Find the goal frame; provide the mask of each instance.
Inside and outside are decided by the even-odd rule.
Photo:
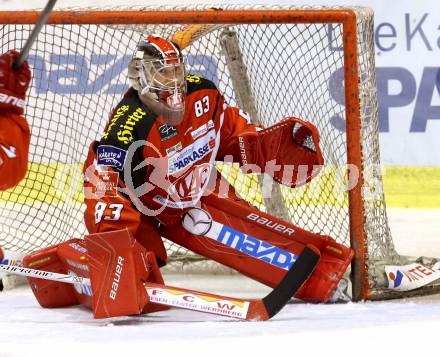
[[[362,203],[363,171],[362,158],[360,93],[358,85],[357,18],[354,11],[347,9],[330,10],[311,9],[309,10],[226,10],[216,11],[201,10],[183,11],[151,11],[147,10],[139,11],[67,11],[55,10],[48,16],[47,25],[66,24],[78,25],[83,24],[123,25],[134,24],[249,24],[306,23],[341,24],[343,28],[345,97],[346,117],[347,163],[357,167],[359,174],[358,183],[348,192],[349,208],[349,231],[351,246],[355,252],[351,270],[353,286],[353,301],[368,299],[370,295],[368,279],[368,255],[367,240],[364,227],[365,226],[364,209]],[[0,24],[33,24],[38,20],[40,13],[36,11],[0,11]]]

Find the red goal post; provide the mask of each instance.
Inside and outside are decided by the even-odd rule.
[[[365,183],[364,171],[368,160],[375,160],[374,164],[379,165],[377,117],[377,101],[375,88],[373,11],[366,8],[330,8],[308,7],[303,8],[234,6],[230,5],[220,9],[211,9],[206,6],[196,6],[192,8],[176,7],[144,7],[104,9],[75,9],[51,12],[45,27],[55,29],[41,32],[35,52],[45,59],[45,52],[58,51],[57,42],[66,41],[68,31],[80,31],[81,26],[108,27],[115,31],[125,32],[128,28],[139,35],[154,29],[165,29],[167,25],[172,26],[173,32],[194,29],[193,25],[201,25],[193,44],[184,44],[188,53],[202,51],[200,43],[204,41],[204,34],[227,28],[238,29],[242,26],[256,25],[244,31],[253,31],[270,44],[266,44],[273,53],[277,45],[276,33],[293,52],[291,58],[295,56],[298,62],[310,52],[318,53],[310,59],[311,75],[303,74],[310,88],[315,86],[314,78],[324,76],[324,84],[330,81],[332,73],[340,66],[343,70],[344,103],[331,104],[329,108],[339,113],[345,120],[346,128],[334,130],[325,109],[315,109],[313,102],[307,110],[307,103],[298,103],[308,115],[304,119],[314,121],[317,126],[322,128],[322,145],[328,145],[326,160],[332,158],[332,142],[341,135],[341,143],[337,149],[345,145],[345,152],[337,162],[345,155],[345,165],[355,167],[359,174],[357,183],[348,192],[346,199],[348,207],[347,220],[349,238],[346,242],[332,227],[327,231],[328,223],[324,220],[338,220],[331,215],[339,208],[334,203],[334,198],[296,201],[284,190],[277,195],[275,206],[284,206],[285,212],[279,215],[298,224],[318,221],[323,223],[314,224],[315,230],[328,234],[352,247],[356,252],[351,271],[354,300],[384,297],[387,293],[382,292],[384,287],[375,285],[373,273],[372,240],[380,253],[382,261],[397,261],[400,257],[395,253],[386,218],[384,194],[375,198],[373,203],[366,202],[365,191],[372,183]],[[84,229],[78,221],[78,216],[72,219],[72,229],[65,235],[51,233],[51,227],[63,223],[57,221],[58,202],[48,204],[45,197],[42,206],[48,211],[50,227],[33,234],[43,236],[34,246],[30,245],[19,236],[20,230],[0,232],[0,244],[12,249],[30,250],[70,238],[72,234],[79,235],[84,234]],[[32,177],[41,175],[41,163],[65,162],[81,162],[83,154],[73,159],[64,158],[58,161],[51,157],[43,157],[30,171],[27,180],[11,193],[2,194],[1,199],[6,202],[5,208],[0,207],[0,217],[21,212],[24,206],[36,207],[35,196],[43,195],[42,191],[35,194]],[[34,128],[33,135],[37,137],[30,152],[46,151],[40,146],[46,143],[40,136],[48,135],[52,128],[50,123],[47,132],[39,133],[39,125],[33,114],[46,110],[53,114],[61,104],[57,102],[57,93],[44,93],[36,87],[30,96],[27,115]],[[0,15],[0,22],[5,28],[9,27],[18,31],[27,29],[38,20],[39,11],[2,11]],[[248,72],[249,91],[254,96],[253,103],[244,105],[245,110],[256,113],[255,117],[264,117],[258,111],[268,105],[259,102],[262,96],[257,93],[261,88],[255,89],[253,85],[258,85],[258,80],[252,78],[254,72],[265,70],[253,70],[250,61],[243,66]],[[328,57],[322,42],[332,29],[328,26],[338,26],[337,41],[343,50],[340,58],[331,63],[331,51]],[[235,79],[222,79],[234,76],[225,59],[226,64],[218,60],[226,69],[219,76],[219,83],[226,86],[231,94],[230,101],[240,104],[240,91],[229,82]],[[244,52],[260,51],[259,39],[253,39],[242,49],[244,57],[260,56],[265,59],[269,54],[265,52],[255,52],[250,56]],[[2,50],[12,47],[18,48],[23,39],[13,35],[11,29],[7,36],[3,34]],[[74,97],[63,92],[63,99],[75,112],[71,113],[81,119],[82,108],[75,110],[84,102],[76,103]],[[286,59],[278,68],[281,74],[286,70],[295,72],[295,62]],[[101,129],[106,120],[106,114],[95,117],[96,125]],[[270,201],[260,201],[260,207],[272,213]],[[285,82],[275,74],[277,85],[276,89],[285,88]],[[90,37],[91,42],[98,42],[92,29],[85,37]],[[81,51],[75,42],[72,49],[63,47],[63,51]],[[100,41],[106,40],[106,47],[115,44],[104,36]],[[86,139],[93,139],[99,136],[99,129]],[[321,68],[321,62],[325,62],[320,73],[314,73],[314,68]],[[86,44],[82,53],[86,53],[92,45]],[[25,224],[37,227],[39,220]],[[330,95],[324,93],[326,103],[332,99]],[[381,187],[380,174],[374,177]],[[380,233],[375,232],[377,223],[381,226]],[[203,50],[207,52],[211,46],[208,42]],[[284,26],[281,30],[272,29],[272,26]],[[48,80],[58,81],[51,73]],[[17,199],[17,193],[29,196]],[[12,222],[12,218],[4,218],[2,222]],[[115,42],[122,46],[122,40],[115,38]],[[227,50],[223,49],[218,56],[222,57]],[[241,42],[245,36],[238,31]],[[71,218],[67,217],[59,219],[65,222]],[[275,107],[279,104],[276,100],[271,104]],[[23,218],[23,222],[30,222],[30,218]],[[127,54],[134,48],[125,48]],[[293,96],[289,100],[294,102],[297,97]],[[263,119],[261,124],[271,124]],[[76,145],[84,144],[84,138]],[[299,93],[302,89],[291,88]],[[285,112],[284,116],[296,114]],[[293,31],[288,34],[286,43],[286,31]],[[281,116],[270,120],[281,120]],[[277,62],[269,59],[268,64]],[[302,68],[309,66],[305,61]],[[250,197],[248,201],[252,202],[255,197]],[[348,174],[343,181],[349,181]],[[257,182],[248,186],[258,186]],[[340,210],[344,212],[344,202]],[[265,31],[274,31],[265,35]],[[112,103],[118,100],[118,94]],[[277,54],[284,54],[281,49]],[[376,240],[375,235],[382,236]],[[289,47],[295,39],[295,44]],[[327,132],[331,132],[327,139]]]

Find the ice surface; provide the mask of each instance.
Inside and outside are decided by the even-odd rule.
[[[235,355],[258,356],[274,356],[278,355],[297,356],[339,356],[349,354],[357,356],[416,356],[424,352],[436,352],[438,345],[436,339],[440,326],[440,295],[414,299],[377,302],[319,305],[296,303],[290,304],[272,320],[265,322],[242,322],[223,317],[176,309],[142,316],[94,320],[89,311],[82,308],[43,309],[38,306],[28,288],[23,287],[0,296],[0,356],[91,356],[95,355],[112,356],[134,354],[144,356],[160,355],[199,356],[222,356],[229,352]],[[230,284],[230,278],[216,277],[217,286]]]
[[[79,307],[56,309],[43,309],[39,307],[29,288],[23,287],[0,294],[0,357],[23,356],[118,356],[122,355],[159,356],[224,356],[228,354],[242,356],[343,356],[348,354],[356,356],[418,356],[424,353],[435,356],[440,347],[436,337],[440,330],[440,295],[390,301],[319,305],[298,303],[290,303],[272,320],[265,322],[245,322],[218,316],[177,309],[141,316],[94,320],[89,310]],[[417,210],[389,209],[390,223],[397,248],[402,254],[440,256],[439,227],[440,210]],[[269,289],[239,276],[179,276],[169,275],[165,277],[167,284],[245,298],[265,296]]]

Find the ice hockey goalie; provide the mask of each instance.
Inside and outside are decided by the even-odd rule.
[[[178,46],[162,38],[149,36],[140,42],[127,69],[131,86],[117,106],[113,110],[102,137],[91,144],[84,167],[85,221],[89,234],[83,239],[75,239],[28,255],[25,260],[26,266],[91,277],[92,292],[56,283],[31,279],[31,286],[42,306],[51,307],[82,303],[92,308],[96,318],[156,311],[161,307],[146,303],[142,282],[146,280],[162,282],[159,268],[167,263],[167,255],[161,237],[165,237],[203,256],[217,261],[269,286],[276,286],[306,245],[314,245],[320,252],[321,258],[314,272],[295,296],[306,301],[324,302],[329,299],[353,257],[353,252],[330,237],[312,233],[256,209],[240,198],[214,167],[216,161],[238,162],[244,172],[265,173],[281,184],[293,187],[303,185],[315,177],[324,163],[319,146],[319,135],[314,125],[300,119],[289,116],[270,128],[259,128],[252,124],[248,114],[229,105],[213,83],[197,75],[187,75],[184,60]]]

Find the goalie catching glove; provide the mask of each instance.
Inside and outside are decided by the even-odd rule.
[[[324,162],[321,151],[319,147],[319,135],[316,127],[310,123],[294,117],[284,118],[280,123],[263,130],[242,133],[238,138],[238,145],[240,152],[239,158],[242,166],[243,171],[255,170],[269,174],[277,182],[287,186],[294,187],[300,186],[308,182],[319,173],[320,169]]]

